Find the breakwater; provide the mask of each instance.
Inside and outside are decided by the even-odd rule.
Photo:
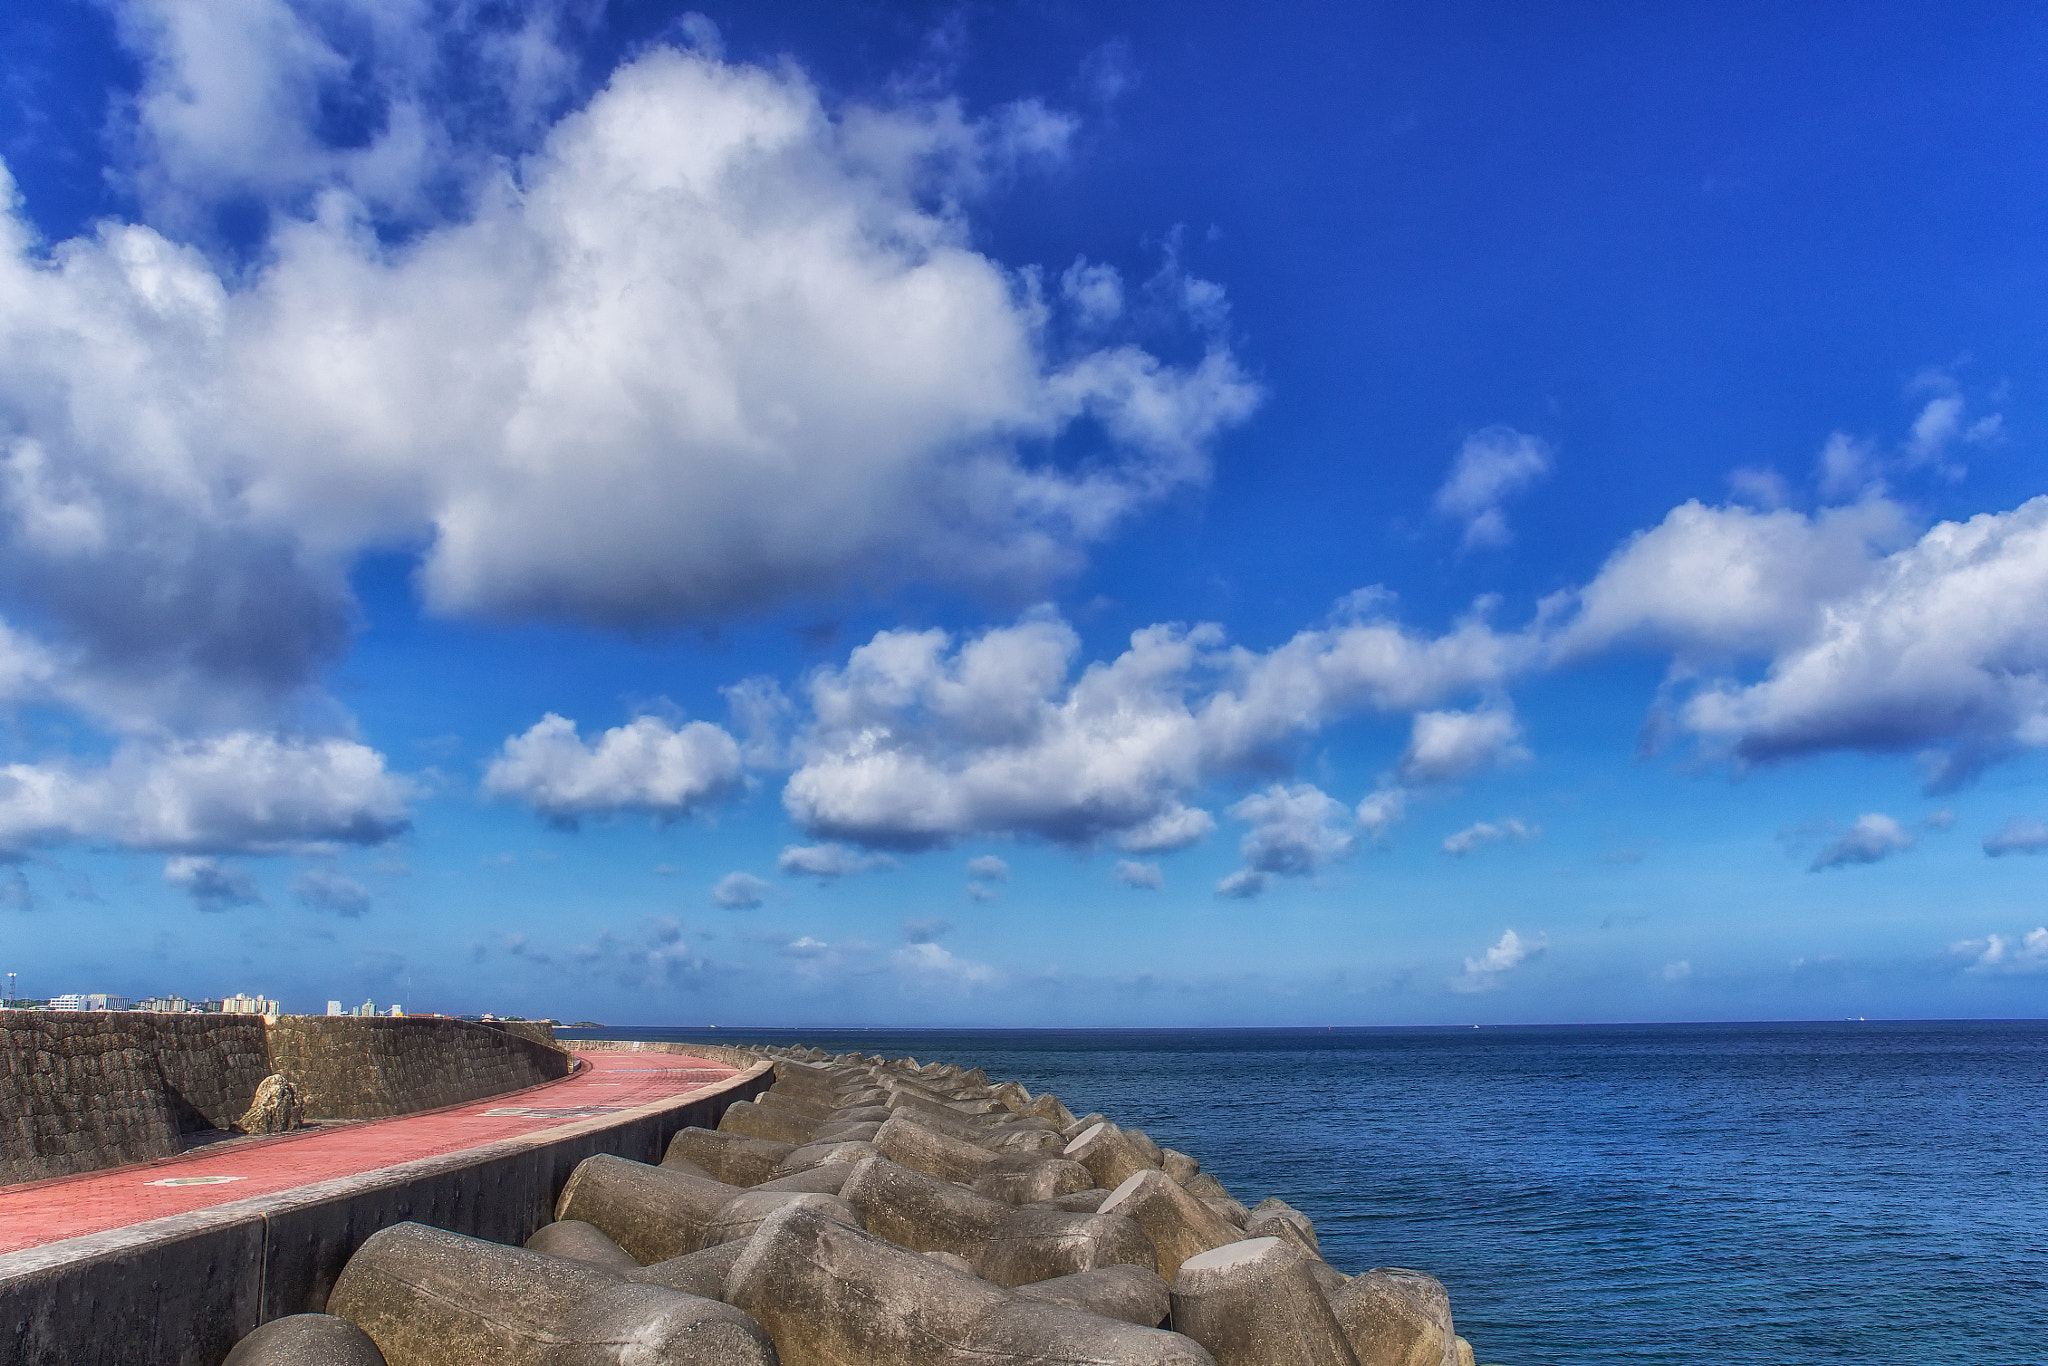
[[[0,1010],[0,1186],[57,1177],[176,1155],[188,1134],[233,1127],[266,1077],[281,1073],[297,1085],[308,1119],[366,1119],[438,1108],[566,1076],[572,1058],[539,1033],[446,1019],[385,1019],[168,1015]]]
[[[1142,1131],[958,1066],[818,1051],[727,1049],[727,1059],[772,1058],[754,1100],[728,1099],[715,1124],[679,1127],[655,1157],[594,1153],[567,1172],[547,1218],[517,1237],[456,1229],[428,1217],[389,1223],[364,1238],[342,1267],[320,1314],[275,1319],[238,1345],[232,1366],[275,1366],[311,1359],[406,1366],[482,1360],[821,1365],[1081,1362],[1112,1366],[1471,1366],[1472,1349],[1456,1332],[1447,1293],[1432,1276],[1401,1268],[1336,1269],[1323,1258],[1312,1219],[1282,1199],[1240,1200],[1190,1155],[1160,1148]]]

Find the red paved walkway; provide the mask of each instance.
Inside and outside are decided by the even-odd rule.
[[[585,1066],[564,1080],[441,1110],[210,1146],[178,1157],[0,1189],[0,1254],[173,1215],[491,1143],[614,1111],[645,1105],[735,1074],[737,1069],[683,1054],[578,1053]]]

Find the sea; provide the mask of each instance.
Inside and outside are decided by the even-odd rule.
[[[787,1043],[957,1063],[1058,1094],[1076,1114],[1098,1111],[1196,1157],[1247,1205],[1277,1194],[1313,1218],[1327,1259],[1344,1272],[1399,1265],[1430,1271],[1449,1287],[1457,1325],[1484,1364],[1566,1366],[1618,1363],[2048,1366],[2048,1021],[1213,1030],[891,1030],[603,1029],[584,1036]]]

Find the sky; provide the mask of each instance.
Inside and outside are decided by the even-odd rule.
[[[592,0],[57,0],[0,14],[0,964],[20,993],[233,994],[648,1024],[1106,1027],[2039,1016],[2048,1005],[2048,175],[2048,16],[2010,5],[938,4],[679,5]]]

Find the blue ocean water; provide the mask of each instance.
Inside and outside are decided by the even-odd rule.
[[[1279,1194],[1315,1219],[1327,1259],[1345,1271],[1397,1264],[1430,1270],[1449,1285],[1459,1328],[1485,1361],[1518,1366],[1590,1366],[1594,1363],[1897,1363],[1901,1366],[2044,1366],[2048,1361],[2048,1021],[1427,1029],[1071,1031],[601,1030],[597,1036],[789,1042],[958,1063],[1059,1094],[1077,1114],[1097,1109],[1199,1159],[1246,1203]]]

